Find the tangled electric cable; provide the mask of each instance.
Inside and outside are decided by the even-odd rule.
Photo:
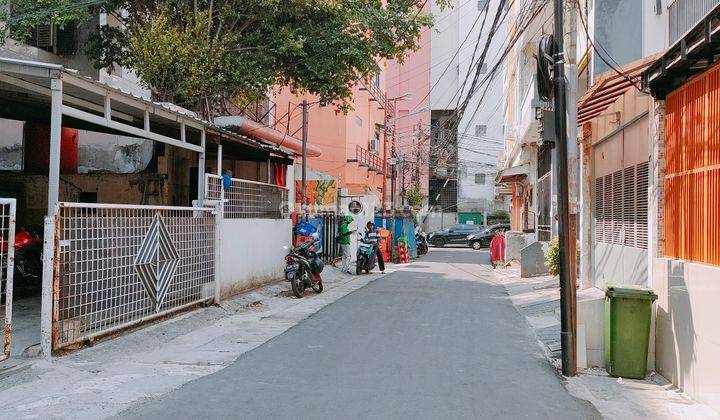
[[[554,55],[556,52],[556,45],[554,41],[553,35],[545,34],[540,37],[538,46],[537,63],[537,70],[538,92],[539,96],[545,101],[550,102],[553,97],[553,90],[552,71],[554,63]]]

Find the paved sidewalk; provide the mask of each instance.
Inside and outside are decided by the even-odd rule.
[[[604,369],[594,368],[581,371],[577,377],[567,379],[566,387],[573,396],[590,401],[599,411],[604,418],[611,419],[720,419],[720,414],[711,408],[696,402],[675,387],[660,375],[653,372],[644,380],[619,379],[608,376]],[[528,278],[520,278],[519,268],[514,266],[494,271],[497,281],[504,286],[511,300],[519,312],[525,316],[530,326],[534,329],[538,340],[552,364],[559,369],[560,365],[560,357],[559,284],[557,279],[547,276]]]
[[[0,419],[49,418],[83,418],[94,419],[112,416],[137,403],[163,395],[190,381],[218,371],[230,365],[241,355],[276,337],[327,305],[382,276],[378,274],[355,276],[343,274],[333,267],[327,267],[323,275],[326,290],[318,295],[309,290],[303,299],[293,298],[287,283],[280,282],[222,302],[221,305],[191,311],[177,317],[152,324],[121,336],[99,342],[92,348],[82,349],[50,361],[37,360],[27,365],[26,369],[0,379]]]

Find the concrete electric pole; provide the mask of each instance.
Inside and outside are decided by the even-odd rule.
[[[561,331],[562,371],[564,376],[575,376],[577,366],[574,317],[576,300],[575,277],[571,270],[569,211],[568,170],[568,142],[576,140],[568,138],[566,113],[567,109],[566,96],[564,45],[564,27],[563,23],[564,7],[564,0],[554,0],[555,9],[554,22],[554,37],[556,45],[554,60],[553,79],[555,108],[554,112],[556,136],[557,173],[555,178],[557,186],[558,204],[558,229],[560,258],[559,271],[561,294]]]

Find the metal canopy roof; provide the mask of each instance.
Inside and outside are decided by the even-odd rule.
[[[696,74],[703,72],[717,63],[720,58],[720,4],[709,12],[691,29],[687,32],[645,71],[642,78],[644,87],[649,89],[652,95],[658,99],[664,99],[666,95],[679,87]]]
[[[529,175],[530,167],[530,163],[527,163],[511,167],[504,169],[499,172],[497,177],[498,183],[506,183],[519,182],[523,179]]]
[[[0,86],[11,94],[7,99],[8,103],[28,103],[40,108],[49,108],[53,81],[62,81],[62,113],[65,119],[83,128],[116,133],[160,142],[198,152],[204,152],[205,140],[216,143],[232,143],[267,153],[272,152],[287,156],[288,152],[276,146],[271,146],[227,130],[197,117],[195,113],[168,103],[153,102],[112,87],[90,78],[81,76],[74,71],[55,64],[0,57]]]
[[[661,55],[657,54],[628,64],[620,69],[623,76],[612,70],[603,73],[591,88],[582,96],[578,102],[578,127],[602,114],[608,108],[621,96],[626,93],[628,89],[633,88],[633,84],[639,85],[642,73]]]

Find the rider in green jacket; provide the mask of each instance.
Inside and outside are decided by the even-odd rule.
[[[353,221],[353,217],[349,215],[346,215],[343,220],[343,223],[340,225],[338,235],[338,241],[341,246],[342,256],[342,266],[341,270],[344,272],[350,273],[349,267],[350,267],[351,256],[350,239],[350,235],[354,232],[350,230],[349,224]]]

